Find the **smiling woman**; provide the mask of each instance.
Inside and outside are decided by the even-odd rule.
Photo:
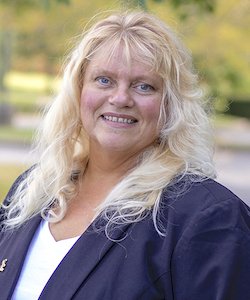
[[[9,191],[0,212],[0,272],[1,299],[92,300],[163,300],[212,300],[243,300],[250,291],[249,279],[250,265],[250,209],[234,194],[214,181],[213,150],[210,124],[189,53],[169,27],[153,15],[143,12],[125,12],[115,14],[97,22],[85,32],[69,57],[66,65],[61,89],[46,113],[38,139],[39,159],[35,165],[20,176]]]

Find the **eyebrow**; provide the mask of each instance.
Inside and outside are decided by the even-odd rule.
[[[109,70],[101,68],[98,68],[98,66],[95,66],[95,70],[94,68],[92,72],[94,75],[105,73],[103,74],[106,74],[112,77],[117,75],[113,72]]]

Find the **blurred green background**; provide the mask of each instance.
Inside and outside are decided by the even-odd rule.
[[[103,11],[110,11],[122,8],[140,7],[154,13],[164,20],[178,32],[192,53],[196,69],[199,70],[200,79],[207,96],[214,105],[216,110],[214,122],[217,133],[216,137],[218,149],[234,151],[244,151],[249,153],[250,147],[249,123],[250,117],[250,74],[249,70],[250,60],[250,2],[246,0],[165,0],[103,1],[95,0],[91,1],[75,0],[0,0],[0,151],[0,183],[0,202],[16,176],[29,165],[33,162],[18,156],[20,148],[28,151],[31,143],[33,134],[40,120],[40,113],[45,104],[49,102],[58,88],[60,81],[60,71],[64,56],[72,47],[77,36],[82,30],[91,17]],[[243,130],[243,134],[237,134],[238,130]],[[8,160],[6,153],[10,156]]]

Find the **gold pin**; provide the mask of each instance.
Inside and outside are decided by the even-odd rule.
[[[2,260],[0,267],[0,272],[3,272],[5,269],[8,259],[3,259],[5,260]]]

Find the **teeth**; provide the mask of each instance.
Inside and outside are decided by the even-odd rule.
[[[131,119],[123,118],[120,117],[118,118],[114,116],[103,116],[104,118],[105,119],[109,121],[121,123],[126,123],[130,124],[135,122],[135,121]]]

